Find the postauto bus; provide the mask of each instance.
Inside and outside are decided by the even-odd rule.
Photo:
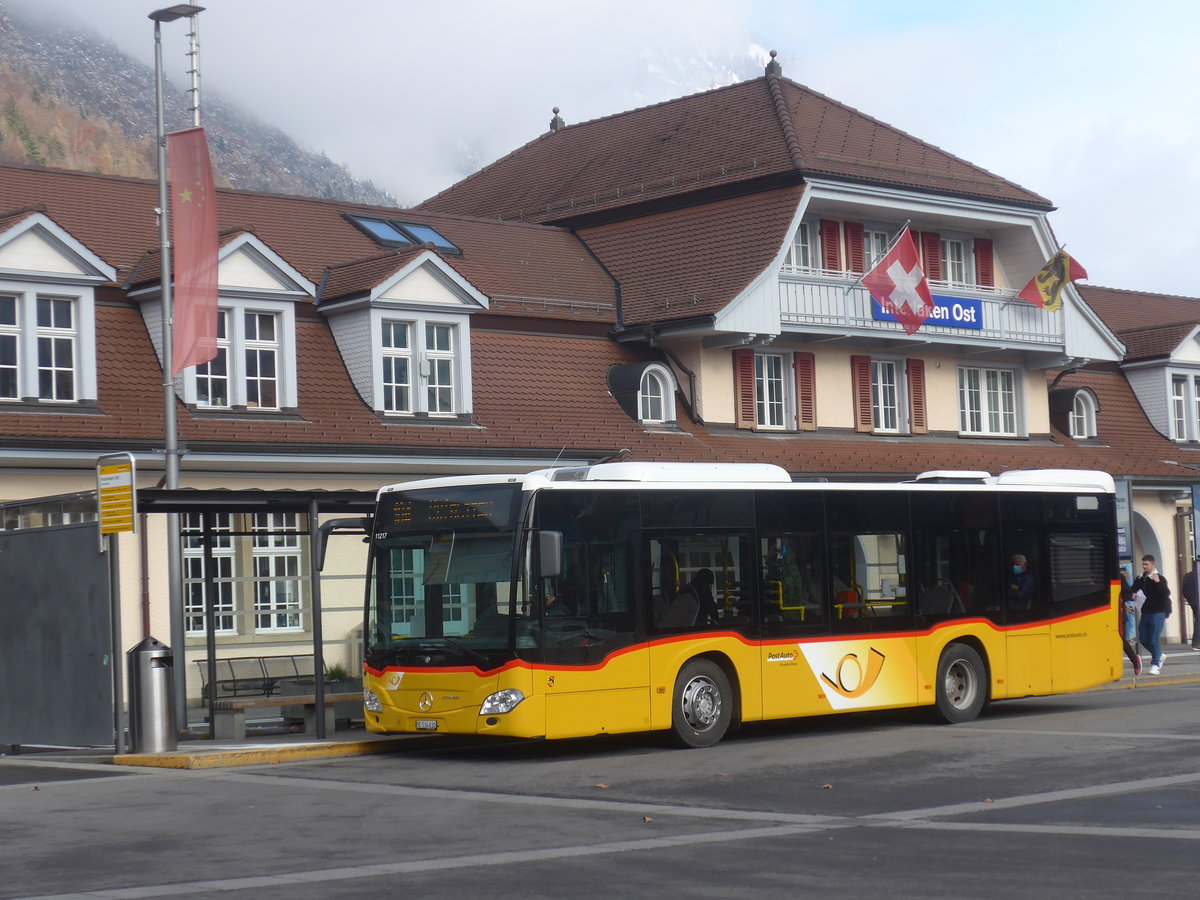
[[[795,483],[786,471],[773,465],[625,462],[511,475],[434,478],[382,488],[372,526],[364,640],[366,727],[376,733],[434,733],[553,738],[668,730],[683,746],[709,747],[740,723],[861,710],[926,706],[947,723],[970,721],[992,700],[1083,690],[1120,677],[1122,654],[1117,632],[1114,483],[1106,473],[1087,471],[933,472],[904,483]]]

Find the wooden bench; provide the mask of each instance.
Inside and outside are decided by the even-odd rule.
[[[240,741],[246,738],[246,711],[250,709],[279,708],[286,719],[290,708],[302,709],[305,733],[315,733],[317,721],[316,699],[314,694],[302,695],[282,695],[251,697],[232,697],[214,700],[212,735],[215,740]],[[361,691],[325,693],[324,700],[325,730],[327,734],[336,729],[335,703],[362,702],[363,695]]]
[[[268,697],[276,694],[281,683],[313,678],[313,658],[311,654],[293,655],[216,658],[215,698],[219,700],[230,698]],[[196,660],[201,676],[201,698],[205,701],[209,700],[210,687],[208,683],[208,659]]]

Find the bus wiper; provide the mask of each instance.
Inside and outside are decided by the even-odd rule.
[[[433,639],[443,641],[477,661],[486,665],[489,663],[489,659],[481,653],[453,638],[445,636]]]

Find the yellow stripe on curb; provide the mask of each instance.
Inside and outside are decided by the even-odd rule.
[[[346,757],[395,752],[405,745],[414,744],[411,735],[389,739],[377,739],[366,741],[345,741],[328,743],[292,744],[230,748],[209,748],[160,754],[130,754],[116,755],[111,759],[114,765],[186,769],[197,769],[274,764],[299,760]]]

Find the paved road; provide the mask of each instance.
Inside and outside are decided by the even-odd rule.
[[[1200,866],[1200,684],[1182,684],[1001,703],[977,722],[951,727],[928,724],[920,713],[868,714],[748,728],[712,750],[679,752],[649,737],[462,747],[434,741],[400,754],[220,770],[135,769],[25,757],[0,759],[0,897],[145,898],[174,896],[267,898],[462,897],[952,897],[1021,898],[1174,897],[1192,894]]]

